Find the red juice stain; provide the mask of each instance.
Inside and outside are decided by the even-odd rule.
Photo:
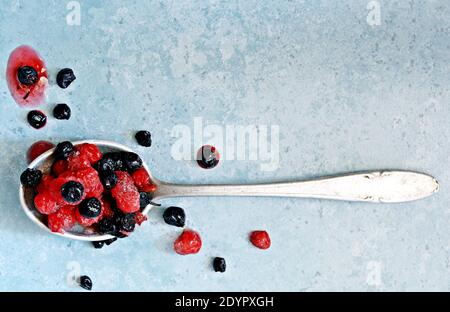
[[[15,101],[21,106],[28,107],[40,105],[45,101],[45,93],[48,82],[47,69],[43,60],[39,54],[31,47],[26,45],[22,45],[13,50],[10,55],[8,61],[6,73],[6,78],[10,92]],[[38,81],[29,86],[20,83],[17,76],[18,69],[25,66],[29,66],[34,68],[38,75]]]

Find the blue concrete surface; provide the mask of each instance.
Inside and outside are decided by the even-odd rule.
[[[81,273],[91,276],[96,291],[235,291],[450,290],[450,244],[449,144],[450,84],[450,3],[446,1],[380,1],[380,23],[367,23],[373,4],[363,0],[343,1],[79,1],[81,12],[80,25],[68,25],[65,17],[73,11],[66,1],[3,0],[0,9],[0,73],[4,73],[9,53],[18,45],[29,44],[39,51],[46,61],[51,79],[47,104],[41,108],[49,114],[54,103],[65,102],[72,106],[73,118],[67,122],[51,119],[42,131],[33,130],[26,122],[27,109],[20,108],[13,102],[4,79],[0,79],[0,290],[79,291],[66,280],[79,267]],[[25,153],[29,145],[40,139],[57,141],[84,138],[115,140],[138,150],[149,164],[155,176],[167,181],[189,183],[237,183],[300,179],[355,170],[386,168],[410,169],[431,173],[441,182],[441,192],[431,198],[406,204],[383,205],[298,199],[212,198],[183,198],[163,201],[163,205],[179,205],[186,209],[188,227],[199,230],[205,243],[200,254],[182,257],[171,251],[171,244],[182,230],[163,224],[160,208],[151,212],[149,221],[130,238],[98,251],[84,242],[72,241],[45,234],[22,213],[18,200],[19,174],[26,167]],[[192,129],[194,117],[202,117],[205,124],[228,125],[279,125],[279,165],[276,171],[262,171],[256,160],[225,160],[214,170],[204,171],[191,162],[172,159],[170,150],[176,139],[171,134],[174,125],[186,125]],[[270,250],[260,251],[250,245],[246,236],[253,229],[268,229],[274,242]],[[63,67],[72,67],[78,78],[67,90],[60,89],[53,83],[57,70]],[[138,147],[132,134],[139,129],[150,129],[155,143],[150,149]],[[213,273],[210,260],[215,256],[225,257],[229,267],[225,274]]]

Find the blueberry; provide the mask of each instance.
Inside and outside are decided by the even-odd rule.
[[[143,131],[139,131],[135,134],[135,138],[137,141],[141,146],[150,147],[152,143],[151,134],[149,131],[141,130]]]
[[[124,166],[128,171],[132,172],[142,167],[142,159],[136,153],[130,152],[124,152],[123,154],[122,152],[122,157]]]
[[[135,214],[133,213],[129,214],[116,215],[115,218],[115,222],[119,229],[120,230],[127,232],[132,232],[134,231],[136,222],[135,221]]]
[[[79,205],[78,209],[81,216],[83,216],[87,218],[94,218],[99,216],[101,212],[102,206],[100,201],[96,198],[87,198]]]
[[[92,280],[87,276],[85,275],[80,277],[80,286],[85,289],[87,290],[91,290],[93,285],[92,282]]]
[[[38,81],[38,74],[36,70],[32,67],[28,66],[24,66],[19,68],[17,73],[17,77],[20,83],[24,85],[30,86],[34,84]]]
[[[213,261],[213,267],[216,273],[217,272],[225,272],[226,268],[226,263],[224,258],[219,257],[215,257]]]
[[[42,178],[42,173],[40,170],[28,168],[21,174],[20,179],[22,185],[32,187],[37,186],[40,182]]]
[[[183,209],[179,207],[176,207],[172,206],[170,207],[169,207],[164,211],[163,216],[164,220],[167,224],[179,227],[183,227],[185,224],[185,213]]]
[[[54,152],[54,155],[56,159],[67,159],[70,154],[74,151],[74,147],[72,143],[68,141],[65,141],[58,144],[57,145]]]
[[[53,115],[56,119],[63,120],[69,120],[71,116],[71,111],[70,107],[66,104],[62,103],[63,104],[58,104],[54,107],[53,111]]]
[[[117,227],[112,218],[105,218],[99,221],[98,227],[99,231],[104,234],[116,235],[117,231],[118,233]]]
[[[219,162],[220,155],[219,154],[217,150],[214,146],[207,145],[203,145],[199,150],[197,156],[197,162],[199,166],[205,169],[210,169],[216,167]]]
[[[27,118],[28,122],[33,128],[38,129],[39,129],[45,126],[47,121],[47,116],[42,112],[38,110],[33,110],[28,113]]]
[[[143,209],[147,207],[151,202],[152,198],[151,197],[148,193],[144,192],[140,192],[140,208]]]
[[[114,171],[110,170],[106,170],[108,171],[102,171],[100,174],[100,176],[102,183],[106,190],[110,190],[115,186],[116,186],[118,179],[117,175]]]
[[[61,194],[65,201],[69,203],[75,203],[79,201],[80,201],[84,194],[84,188],[82,184],[78,182],[74,181],[69,181],[62,186],[61,190]]]
[[[122,153],[118,152],[111,152],[109,153],[105,153],[100,161],[96,164],[97,170],[97,171],[102,172],[110,171],[123,170],[124,168],[122,157]]]
[[[117,237],[115,237],[104,241],[105,244],[109,246],[111,244],[117,240]]]
[[[92,243],[94,247],[94,248],[99,249],[100,249],[104,246],[105,242],[106,241],[93,241]]]
[[[76,78],[72,69],[68,68],[64,68],[59,71],[57,75],[57,85],[64,89],[68,87]]]

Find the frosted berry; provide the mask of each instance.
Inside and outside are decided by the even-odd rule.
[[[42,178],[42,174],[43,175],[41,171],[37,169],[28,168],[21,174],[20,179],[21,183],[23,186],[32,187],[37,186],[40,182]]]
[[[184,230],[182,234],[178,237],[174,243],[174,248],[175,252],[181,255],[194,254],[199,252],[201,248],[202,244],[202,242],[199,234],[196,232],[192,230]]]
[[[258,248],[263,249],[268,249],[271,245],[271,241],[269,235],[266,231],[253,231],[250,235],[250,240],[253,245]]]
[[[61,190],[61,194],[64,200],[68,203],[75,203],[81,200],[82,200],[84,193],[84,188],[82,184],[78,182],[74,181],[69,181],[62,186]]]

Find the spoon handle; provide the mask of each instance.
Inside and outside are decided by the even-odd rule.
[[[411,201],[426,197],[438,191],[439,185],[436,179],[428,175],[409,171],[386,170],[384,171],[372,171],[347,174],[304,181],[275,183],[240,185],[184,185],[161,183],[156,193],[155,198],[196,196],[272,196],[291,197],[314,198],[381,203],[390,203]]]

